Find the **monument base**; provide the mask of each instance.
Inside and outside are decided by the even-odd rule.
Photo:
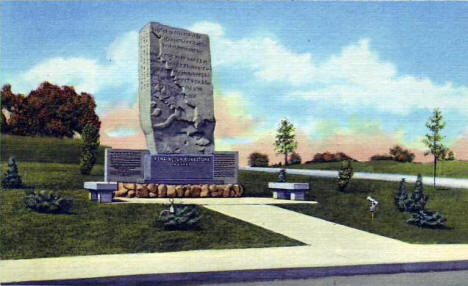
[[[105,164],[105,181],[118,182],[147,183],[174,184],[238,184],[238,152],[217,152],[208,155],[204,154],[150,154],[148,150],[114,149],[106,149]]]
[[[243,190],[242,186],[236,184],[220,185],[209,184],[195,185],[174,185],[162,184],[146,183],[142,184],[136,183],[119,183],[117,191],[114,193],[115,197],[126,197],[130,198],[134,197],[143,198],[199,198],[222,197],[226,198],[231,197],[239,197],[243,194]]]

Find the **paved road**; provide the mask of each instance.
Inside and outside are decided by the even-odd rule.
[[[468,285],[468,271],[452,271],[450,272],[409,273],[393,274],[370,275],[362,276],[364,275],[340,277],[332,277],[309,279],[282,280],[234,283],[216,284],[193,284],[196,285],[212,285],[235,286],[239,285],[246,286],[305,286],[303,285],[312,286],[377,286],[375,285],[384,286],[464,286]]]
[[[353,178],[360,179],[376,180],[389,181],[393,181],[397,182],[404,178],[410,183],[414,183],[417,176],[404,174],[371,173],[363,172],[355,172]],[[290,169],[286,169],[286,172],[289,174],[328,178],[337,178],[338,174],[338,171],[328,170]],[[436,179],[436,185],[439,187],[460,188],[464,188],[468,189],[468,179],[456,178],[451,178],[441,177]],[[266,172],[271,173],[278,173],[280,170],[280,168],[247,167],[246,167],[242,167],[241,170],[256,171]],[[433,177],[423,176],[423,185],[433,185]]]

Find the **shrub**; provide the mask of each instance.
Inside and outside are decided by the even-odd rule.
[[[408,208],[408,211],[413,212],[418,212],[425,209],[425,206],[429,197],[425,196],[422,181],[422,177],[419,173],[415,184],[415,190],[411,195],[410,200],[411,202]]]
[[[80,159],[80,168],[81,174],[85,175],[89,175],[96,161],[96,154],[100,144],[99,139],[99,129],[95,126],[91,124],[87,124],[83,130],[81,141],[82,139],[82,149]]]
[[[445,227],[446,219],[440,214],[441,213],[424,210],[420,210],[420,211],[412,213],[412,218],[408,219],[406,223],[411,224],[421,227],[436,228],[440,228]]]
[[[200,224],[201,216],[199,212],[199,207],[192,205],[184,206],[172,205],[173,211],[167,210],[163,210],[160,215],[158,220],[163,224],[165,230],[192,230],[200,228]]]
[[[453,161],[456,160],[455,155],[455,153],[451,150],[448,151],[448,152],[445,160],[449,161]]]
[[[426,210],[425,209],[428,199],[428,197],[424,195],[424,191],[422,181],[422,176],[419,174],[416,181],[415,190],[409,197],[407,193],[405,179],[401,180],[399,189],[398,193],[395,197],[395,203],[397,207],[400,211],[405,211],[409,212],[412,216],[412,218],[408,219],[406,223],[411,224],[421,227],[438,228],[446,227],[445,226],[446,219],[439,213]]]
[[[8,167],[7,171],[4,175],[4,177],[2,181],[2,187],[7,188],[20,188],[23,186],[21,176],[19,175],[18,168],[17,166],[15,157],[10,157],[8,161]]]
[[[307,161],[306,164],[308,163],[317,162],[332,162],[351,161],[356,161],[356,160],[342,152],[338,152],[334,154],[327,151],[328,152],[320,153],[316,153],[311,161]]]
[[[51,191],[44,191],[36,191],[28,193],[24,199],[24,204],[29,208],[37,212],[46,213],[68,213],[72,206],[72,200]]]
[[[400,145],[396,145],[395,146],[389,149],[389,155],[385,154],[378,154],[371,157],[370,160],[373,161],[393,160],[399,162],[411,162],[415,159],[415,154],[411,152],[407,149],[403,149]]]
[[[254,152],[249,155],[248,162],[249,166],[254,167],[267,167],[269,163],[269,159],[267,155],[258,152]]]
[[[397,145],[393,146],[395,147],[390,148],[389,152],[395,161],[400,162],[411,162],[414,160],[415,156],[415,154],[411,152],[407,149],[403,149],[401,146]]]
[[[375,155],[370,158],[371,161],[378,161],[393,160],[393,157],[389,155]]]
[[[338,173],[338,182],[337,180],[338,185],[338,189],[341,191],[345,191],[347,190],[352,178],[353,174],[353,170],[350,159],[349,161],[344,161],[347,163],[342,163]]]
[[[295,152],[294,152],[290,155],[289,159],[289,163],[290,165],[297,164],[301,164],[302,159],[300,155]]]

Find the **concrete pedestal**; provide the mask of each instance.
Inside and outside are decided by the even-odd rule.
[[[118,189],[117,188],[117,183],[115,182],[85,182],[84,184],[84,188],[90,191],[89,196],[90,200],[94,201],[98,201],[100,203],[108,203],[112,202],[113,196],[113,192]]]
[[[272,190],[273,198],[277,199],[294,200],[305,200],[305,192],[310,189],[308,183],[298,183],[276,182],[269,182],[268,187]]]

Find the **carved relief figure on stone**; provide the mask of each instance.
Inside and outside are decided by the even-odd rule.
[[[211,66],[209,42],[208,36],[181,29],[169,27],[158,23],[149,23],[140,32],[140,121],[147,140],[148,148],[152,154],[160,153],[173,154],[190,154],[195,153],[212,154],[214,150],[214,135],[215,122],[213,106],[213,89],[211,79]]]

